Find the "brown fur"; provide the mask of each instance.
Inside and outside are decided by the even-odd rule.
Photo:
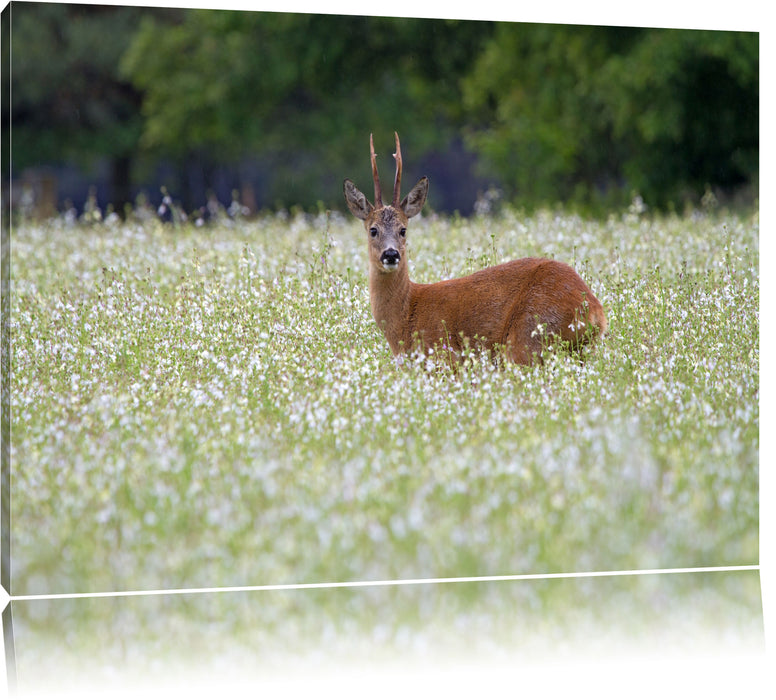
[[[428,284],[419,284],[409,280],[405,241],[408,220],[420,211],[427,197],[428,179],[422,178],[399,205],[373,206],[349,179],[344,182],[344,193],[350,211],[364,222],[369,238],[369,287],[373,317],[383,330],[393,354],[407,352],[419,344],[425,349],[440,345],[457,357],[468,342],[487,350],[502,346],[512,360],[521,364],[530,364],[540,357],[544,345],[558,338],[574,350],[606,332],[607,322],[601,303],[573,268],[561,262],[538,258],[522,258],[484,269],[465,277]],[[398,265],[386,267],[383,262],[387,250],[390,263],[398,256]]]

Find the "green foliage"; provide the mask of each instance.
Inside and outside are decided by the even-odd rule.
[[[607,96],[615,138],[628,145],[628,156],[623,162],[623,174],[631,186],[658,205],[688,190],[698,196],[712,184],[724,188],[732,188],[757,179],[759,160],[759,35],[733,32],[687,32],[665,30],[650,33],[626,56],[603,67],[603,79],[618,87]]]
[[[411,132],[416,154],[445,149],[457,134],[465,131],[470,148],[481,157],[481,173],[499,181],[521,204],[555,203],[622,204],[639,191],[652,206],[661,207],[699,196],[710,186],[733,188],[756,181],[758,166],[758,35],[739,33],[295,15],[192,12],[176,27],[146,23],[125,60],[125,72],[145,93],[146,144],[179,151],[195,145],[216,148],[226,156],[251,150],[271,155],[278,199],[309,204],[312,190],[329,205],[340,195],[330,174],[350,171],[362,161],[365,133]]]
[[[108,159],[111,164],[111,200],[117,207],[129,198],[131,167],[143,126],[140,110],[141,94],[118,73],[119,59],[129,45],[141,16],[169,11],[135,7],[74,5],[49,3],[13,2],[9,15],[11,25],[9,59],[3,61],[3,85],[10,85],[10,110],[3,112],[3,132],[12,145],[12,177],[18,178],[26,168],[73,163],[88,172],[99,162]]]
[[[759,35],[754,33],[600,27],[253,12],[181,10],[14,3],[11,50],[12,105],[14,168],[73,159],[84,165],[105,154],[114,160],[115,179],[130,178],[130,161],[166,159],[182,167],[193,159],[208,164],[262,164],[261,206],[341,207],[341,178],[369,172],[365,156],[368,133],[375,132],[378,153],[386,153],[394,129],[405,137],[408,180],[423,175],[418,168],[435,166],[435,187],[454,192],[471,179],[471,162],[476,159],[483,182],[498,185],[509,201],[528,207],[569,202],[599,212],[609,205],[623,206],[638,192],[651,208],[678,209],[709,191],[733,192],[748,187],[756,199],[759,162]]]
[[[287,205],[339,201],[342,174],[363,165],[368,134],[411,133],[414,152],[444,147],[451,136],[452,118],[461,116],[457,96],[457,76],[473,58],[489,24],[349,16],[192,11],[176,26],[151,20],[144,22],[122,63],[122,70],[144,94],[144,146],[179,155],[199,146],[213,150],[222,161],[250,154],[261,156],[271,165],[273,184],[271,200]]]
[[[124,155],[135,150],[142,125],[138,109],[140,96],[128,83],[117,78],[118,60],[129,44],[140,9],[131,7],[97,8],[60,4],[18,2],[13,4],[10,63],[4,62],[4,69],[10,68],[11,103],[14,167],[20,169],[30,165],[73,159],[86,164],[96,155]]]
[[[697,198],[711,185],[730,188],[758,179],[758,35],[729,32],[510,24],[500,24],[463,83],[466,104],[479,125],[470,129],[469,144],[485,156],[486,166],[499,174],[510,193],[523,203],[580,201],[607,203],[628,201],[635,189],[654,206],[665,207],[672,199]]]

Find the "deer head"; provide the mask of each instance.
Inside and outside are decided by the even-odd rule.
[[[395,131],[396,151],[393,155],[396,162],[396,170],[392,203],[388,205],[383,204],[380,184],[372,135],[370,135],[370,149],[375,195],[375,204],[370,203],[363,193],[347,178],[344,182],[344,194],[349,209],[353,215],[362,220],[369,235],[370,265],[381,272],[391,273],[401,268],[406,270],[405,263],[405,238],[409,218],[419,213],[423,206],[427,197],[429,182],[427,177],[422,177],[404,199],[400,201],[402,162],[399,138]]]

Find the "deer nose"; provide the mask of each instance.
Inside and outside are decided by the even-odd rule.
[[[392,270],[397,268],[401,258],[400,254],[396,249],[388,248],[381,254],[380,261],[384,268]]]

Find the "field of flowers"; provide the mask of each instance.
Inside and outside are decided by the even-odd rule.
[[[12,591],[15,595],[249,585],[757,564],[758,560],[759,335],[758,217],[703,211],[685,216],[650,217],[636,208],[602,222],[545,212],[525,217],[514,211],[468,219],[430,215],[414,220],[408,235],[413,280],[430,281],[459,275],[518,256],[543,255],[572,263],[606,307],[610,333],[582,365],[560,354],[538,367],[500,367],[473,355],[456,374],[416,357],[397,364],[371,317],[366,282],[366,244],[361,223],[335,213],[283,215],[178,227],[143,221],[19,225],[12,237]],[[758,611],[758,589],[749,582],[745,594],[720,594]],[[556,587],[534,597],[533,610],[553,606]],[[30,613],[19,624],[33,627],[47,615]]]

